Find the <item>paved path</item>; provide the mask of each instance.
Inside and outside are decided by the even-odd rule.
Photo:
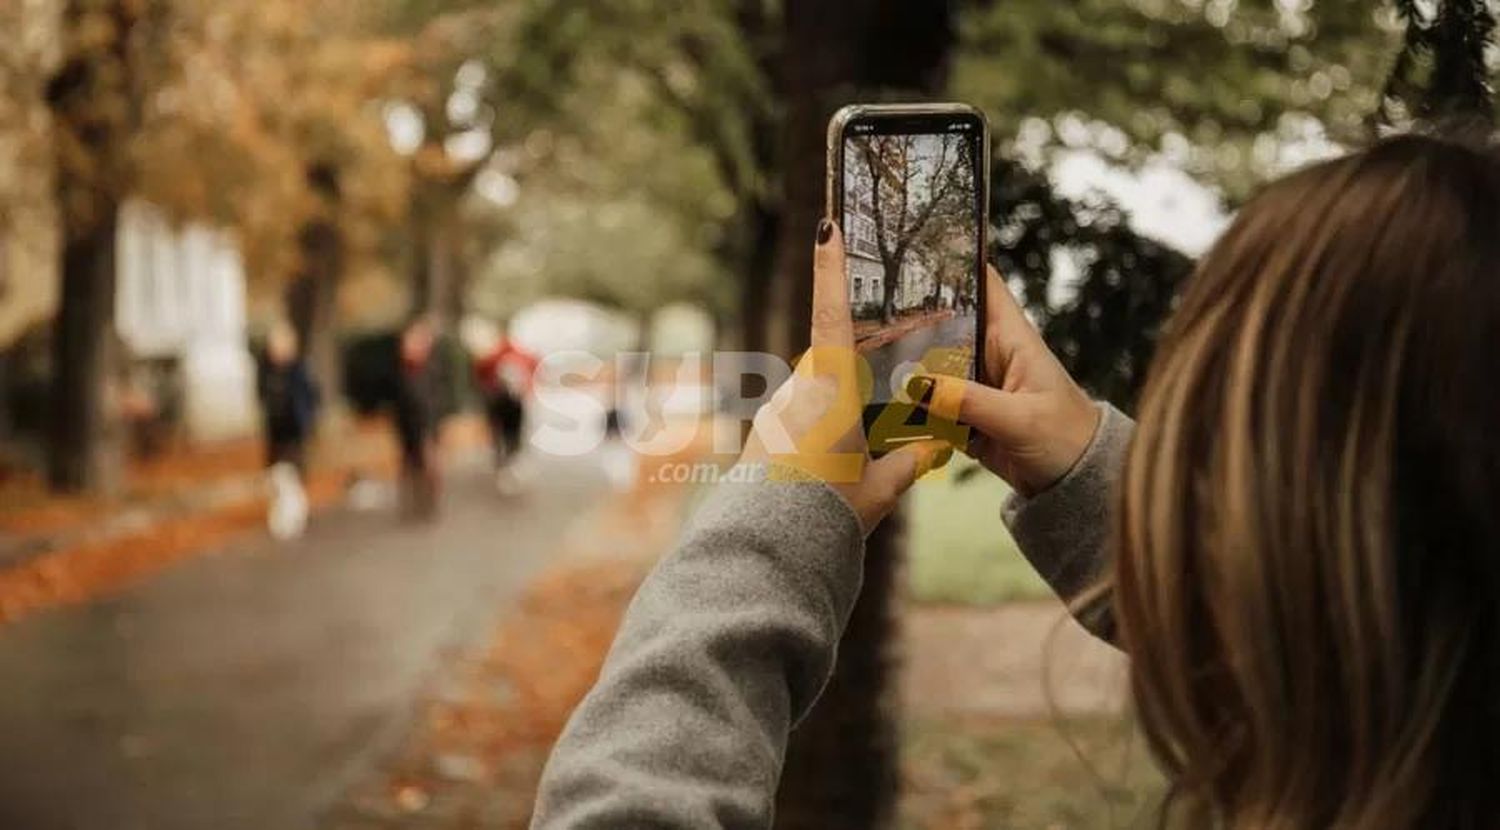
[[[468,647],[552,550],[564,528],[596,499],[603,483],[591,460],[551,462],[527,497],[502,502],[477,472],[459,475],[451,485],[441,523],[430,526],[404,526],[385,513],[334,513],[315,522],[306,540],[286,547],[258,540],[177,567],[127,592],[91,605],[45,613],[0,630],[0,828],[295,830],[309,826],[356,774],[399,737],[412,714],[412,702],[444,653]]]

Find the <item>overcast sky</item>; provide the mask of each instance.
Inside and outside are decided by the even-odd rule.
[[[1057,192],[1066,197],[1079,198],[1092,191],[1102,191],[1128,211],[1132,227],[1139,233],[1167,244],[1192,256],[1201,255],[1227,226],[1228,217],[1221,208],[1216,194],[1177,168],[1163,161],[1152,161],[1135,171],[1109,165],[1096,153],[1080,150],[1063,152],[1055,162],[1052,173]]]

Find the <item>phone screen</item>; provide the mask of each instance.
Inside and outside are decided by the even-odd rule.
[[[905,382],[915,370],[973,378],[982,302],[984,201],[983,124],[978,118],[924,116],[920,118],[860,118],[845,126],[841,151],[841,225],[845,239],[849,296],[854,317],[856,347],[872,371],[872,405],[907,404]]]

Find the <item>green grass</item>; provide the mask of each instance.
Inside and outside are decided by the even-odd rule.
[[[916,485],[908,499],[909,537],[909,588],[915,601],[982,605],[1049,596],[1051,592],[1020,553],[1000,518],[1000,508],[1010,489],[1001,480],[984,470],[964,481],[958,481],[958,471],[974,463],[956,461],[946,469]]]
[[[903,788],[898,825],[905,830],[962,827],[991,827],[1012,830],[1104,830],[1154,827],[1165,784],[1131,722],[1118,718],[1069,719],[1065,721],[930,717],[910,719],[902,725]]]

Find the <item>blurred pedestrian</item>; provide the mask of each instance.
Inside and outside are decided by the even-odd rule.
[[[614,489],[620,492],[627,492],[634,486],[636,478],[636,460],[634,454],[623,439],[620,408],[611,406],[605,413],[603,427],[603,439],[599,451],[599,464],[606,478]]]
[[[620,355],[615,362],[615,375],[612,379],[612,389],[607,391],[608,398],[602,426],[603,438],[599,456],[603,473],[617,492],[630,492],[636,488],[640,475],[640,456],[634,447],[647,445],[667,428],[664,401],[667,392],[653,389],[650,357],[642,352]]]
[[[529,351],[509,337],[498,334],[478,354],[474,364],[475,379],[483,401],[484,409],[494,445],[496,487],[503,495],[512,495],[519,492],[524,482],[517,463],[524,445],[526,407],[525,402],[531,392],[538,361]]]
[[[441,373],[436,354],[437,336],[435,326],[429,318],[420,317],[410,323],[400,334],[394,416],[401,454],[400,495],[403,513],[410,518],[429,519],[436,515],[440,485],[437,445]]]
[[[268,525],[273,536],[282,539],[297,538],[305,529],[309,509],[304,483],[306,463],[306,446],[315,424],[320,401],[319,390],[301,353],[297,335],[289,325],[280,322],[270,330],[258,377],[257,387],[262,408],[271,494]]]

